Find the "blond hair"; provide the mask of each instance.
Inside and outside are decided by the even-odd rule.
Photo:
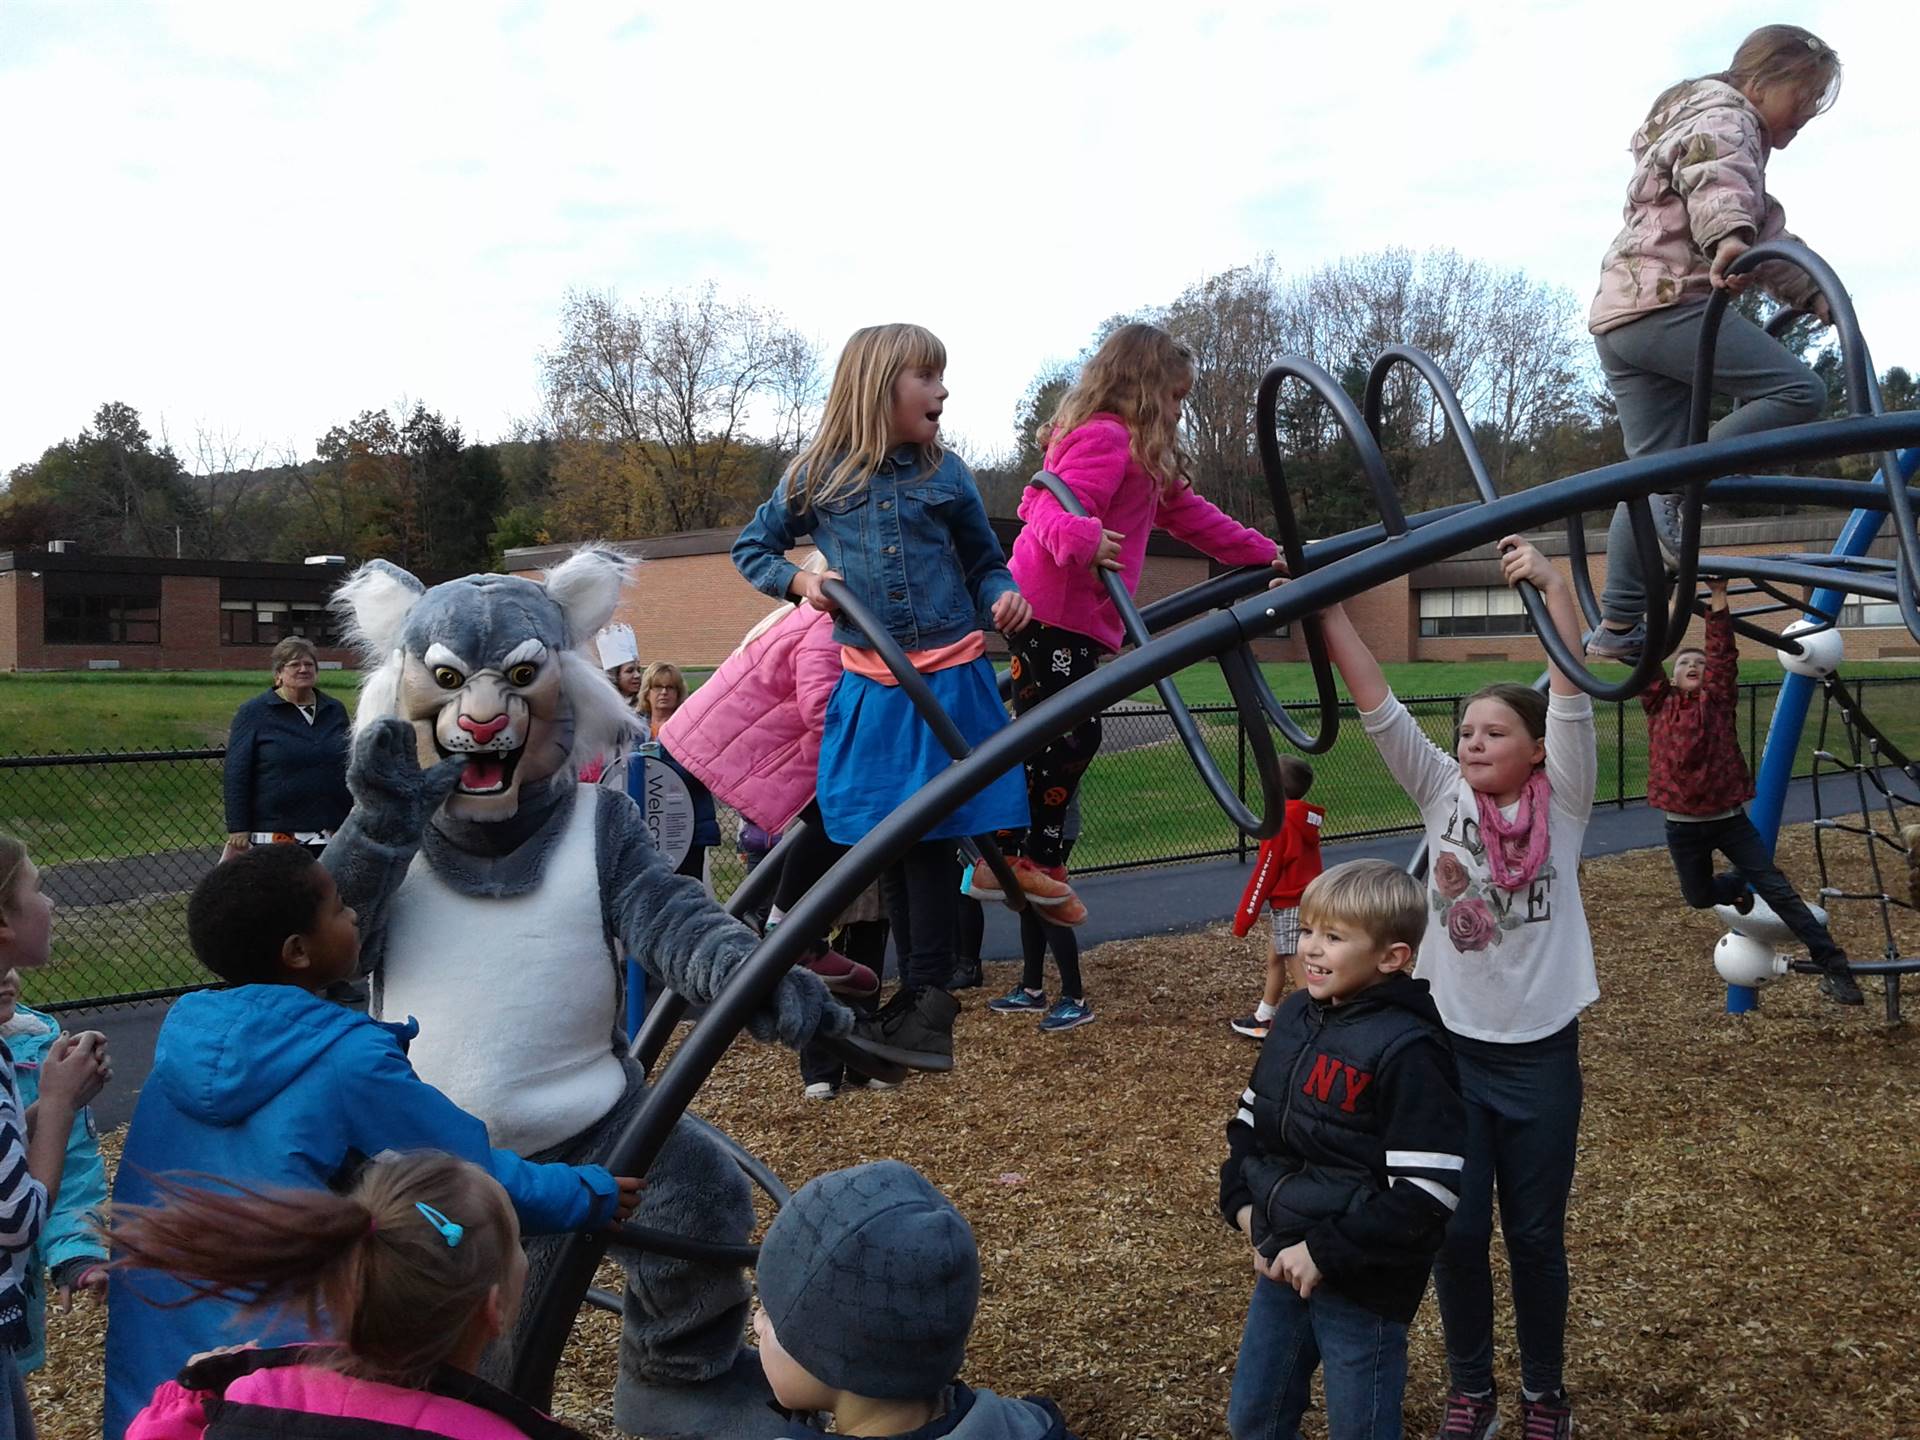
[[[1130,455],[1156,478],[1164,492],[1189,482],[1188,458],[1179,444],[1179,412],[1167,406],[1168,394],[1183,382],[1190,386],[1196,374],[1192,351],[1159,326],[1137,322],[1121,326],[1108,337],[1061,400],[1052,417],[1036,429],[1036,440],[1044,449],[1100,412],[1117,415],[1130,431]]]
[[[1302,918],[1310,923],[1325,921],[1360,928],[1380,947],[1401,942],[1417,953],[1429,920],[1424,887],[1407,872],[1387,861],[1355,860],[1333,866],[1314,879],[1303,892],[1299,907]]]
[[[23,843],[11,835],[0,832],[0,924],[8,920],[14,894],[28,861],[28,855]]]
[[[1794,88],[1814,102],[1816,116],[1831,108],[1837,98],[1843,74],[1838,54],[1818,36],[1798,25],[1772,24],[1755,29],[1739,45],[1726,71],[1682,81],[1662,92],[1649,112],[1649,119],[1687,88],[1703,79],[1716,79],[1746,94],[1786,87]]]
[[[857,492],[868,484],[892,448],[892,395],[895,382],[904,371],[923,368],[943,373],[948,359],[942,341],[919,325],[897,323],[859,329],[849,338],[837,362],[820,426],[814,437],[789,466],[783,479],[789,511],[799,515],[818,502]],[[917,447],[922,470],[932,471],[945,452],[937,439]]]
[[[644,700],[657,682],[671,683],[677,688],[679,701],[685,702],[687,687],[681,670],[670,662],[656,661],[649,664],[643,672],[640,695]]]

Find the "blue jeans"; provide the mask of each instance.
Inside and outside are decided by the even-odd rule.
[[[1469,1394],[1493,1389],[1493,1291],[1490,1264],[1493,1193],[1498,1188],[1503,1235],[1509,1258],[1523,1388],[1540,1395],[1561,1389],[1569,1282],[1565,1240],[1565,1217],[1574,1170],[1583,1093],[1576,1020],[1551,1036],[1515,1045],[1451,1037],[1468,1119],[1460,1197],[1435,1263],[1434,1278],[1452,1385]]]
[[[1328,1440],[1400,1440],[1407,1365],[1408,1327],[1365,1309],[1322,1285],[1305,1301],[1288,1284],[1258,1278],[1249,1308],[1231,1389],[1228,1424],[1233,1440],[1298,1440],[1298,1422],[1308,1406],[1313,1371],[1323,1369]]]

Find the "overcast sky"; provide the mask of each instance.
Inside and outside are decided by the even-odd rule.
[[[310,457],[316,436],[361,410],[418,399],[460,421],[470,439],[496,439],[537,406],[537,352],[552,342],[567,287],[612,287],[629,296],[705,282],[776,307],[833,354],[855,326],[911,318],[941,333],[950,350],[948,430],[980,455],[1006,444],[1016,400],[1043,363],[1073,355],[1106,315],[1169,299],[1192,280],[1271,250],[1284,271],[1391,244],[1453,247],[1569,287],[1584,306],[1625,193],[1628,136],[1662,85],[1723,66],[1750,25],[1770,17],[1809,25],[1836,47],[1847,65],[1840,103],[1772,161],[1769,183],[1798,230],[1848,281],[1878,363],[1920,364],[1920,115],[1912,99],[1920,4],[1790,4],[1772,16],[1716,0],[1640,13],[1620,2],[1204,5],[1133,0],[772,5],[693,0],[652,7],[570,3],[46,3],[0,2],[0,474],[81,428],[101,400],[126,400],[185,452],[201,427]]]

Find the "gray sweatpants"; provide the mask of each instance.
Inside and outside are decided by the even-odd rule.
[[[1626,453],[1630,459],[1687,445],[1693,373],[1705,300],[1661,310],[1594,337],[1598,356],[1618,410]],[[1825,386],[1811,370],[1740,312],[1730,309],[1723,315],[1716,346],[1714,390],[1744,402],[1710,429],[1709,439],[1720,439],[1818,419],[1826,398]],[[1609,528],[1607,575],[1601,603],[1606,619],[1628,626],[1641,620],[1647,611],[1646,591],[1624,503],[1617,507]]]

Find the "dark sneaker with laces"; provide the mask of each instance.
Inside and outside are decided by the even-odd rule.
[[[987,1008],[995,1014],[1009,1014],[1044,1013],[1050,1006],[1044,991],[1037,994],[1027,991],[1021,984],[1016,984],[1009,992],[990,1001]]]
[[[1440,1428],[1436,1433],[1435,1440],[1488,1440],[1501,1429],[1496,1396],[1492,1391],[1482,1396],[1472,1396],[1453,1390],[1448,1397]]]
[[[1561,1390],[1534,1400],[1522,1399],[1522,1413],[1523,1421],[1522,1440],[1570,1440],[1573,1430],[1570,1402],[1565,1391]]]
[[[886,1061],[908,1068],[931,1071],[947,1071],[953,1069],[953,1027],[960,1005],[950,993],[932,986],[916,990],[902,988],[875,1016],[856,1021],[851,1036],[852,1044]]]
[[[1846,958],[1842,955],[1823,971],[1819,984],[1820,992],[1836,1003],[1846,1006],[1864,1006],[1865,998],[1853,976]]]
[[[1095,1017],[1090,1004],[1083,998],[1074,998],[1061,996],[1044,1015],[1039,1026],[1040,1031],[1052,1033],[1077,1027],[1093,1021]]]
[[[1267,1020],[1261,1020],[1256,1012],[1231,1020],[1229,1024],[1234,1033],[1258,1041],[1264,1041],[1269,1033],[1271,1022]]]
[[[955,990],[981,988],[985,982],[982,962],[977,958],[957,962],[948,988]]]
[[[1682,497],[1677,494],[1655,494],[1649,498],[1655,533],[1662,559],[1668,567],[1677,570],[1679,566],[1682,536]]]

